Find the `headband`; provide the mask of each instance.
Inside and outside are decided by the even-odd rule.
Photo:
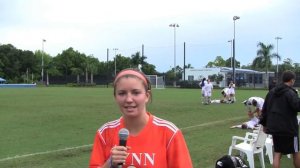
[[[124,76],[127,75],[131,75],[135,76],[139,78],[144,81],[147,86],[148,84],[146,77],[139,72],[134,70],[128,69],[124,70],[121,70],[123,71],[119,72],[114,81],[114,83],[119,79]]]

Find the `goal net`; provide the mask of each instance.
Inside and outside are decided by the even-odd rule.
[[[160,77],[156,75],[146,75],[146,76],[149,80],[151,84],[151,87],[154,88],[160,89],[161,88],[165,88],[165,82],[163,78],[164,77]]]

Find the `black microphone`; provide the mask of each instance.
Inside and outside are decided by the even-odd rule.
[[[127,139],[129,135],[129,131],[125,128],[123,128],[119,130],[119,146],[123,146],[126,147]],[[122,163],[119,163],[118,166],[118,168],[121,167]]]

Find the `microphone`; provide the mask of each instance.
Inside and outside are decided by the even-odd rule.
[[[123,146],[126,147],[127,139],[129,135],[129,131],[125,128],[123,128],[119,130],[119,146]],[[118,166],[119,167],[117,168],[122,167],[122,163],[119,163]]]

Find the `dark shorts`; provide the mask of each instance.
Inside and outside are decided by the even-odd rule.
[[[297,152],[299,152],[299,136],[292,137],[288,136],[282,136],[272,135],[273,139],[274,149],[275,152],[285,154],[291,154]]]

